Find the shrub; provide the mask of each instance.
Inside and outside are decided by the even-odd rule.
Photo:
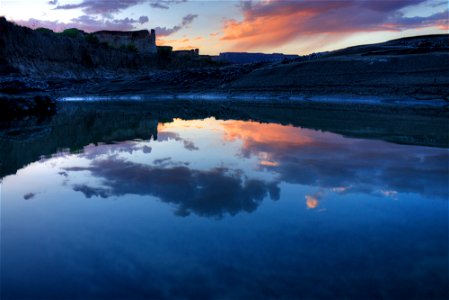
[[[128,44],[126,48],[128,51],[137,53],[138,51],[137,47],[133,44]]]
[[[137,52],[138,50],[135,45],[131,44],[127,44],[129,45],[121,45],[120,48],[121,50],[133,52]]]
[[[100,42],[100,45],[104,48],[110,48],[112,47],[108,44],[110,43],[104,42]]]
[[[62,32],[61,31],[61,35],[66,36],[72,38],[76,38],[80,37],[84,35],[84,32],[80,30],[75,28],[70,28],[72,29],[67,29]]]
[[[89,43],[94,44],[99,44],[99,40],[96,35],[91,34],[89,34],[85,36],[85,40]]]
[[[51,30],[47,28],[41,28],[43,27],[35,29],[35,31],[43,34],[51,34],[55,33]]]

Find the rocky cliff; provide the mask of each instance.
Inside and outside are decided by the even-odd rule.
[[[140,53],[153,54],[157,53],[156,39],[156,35],[155,30],[151,30],[151,34],[148,30],[141,30],[139,31],[102,31],[91,33],[101,42],[106,43],[113,47],[118,48],[128,47],[129,48],[133,48]]]
[[[83,35],[71,36],[54,33],[48,30],[34,30],[16,25],[0,17],[0,74],[19,72],[23,75],[39,76],[70,77],[89,77],[96,73],[104,72],[116,73],[122,71],[141,70],[147,68],[155,68],[156,60],[125,49],[115,49]]]

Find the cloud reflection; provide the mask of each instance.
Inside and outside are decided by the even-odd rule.
[[[279,199],[280,190],[275,182],[269,183],[261,180],[244,178],[242,172],[233,171],[223,168],[216,168],[209,170],[194,170],[184,166],[165,168],[140,164],[111,157],[110,159],[94,160],[89,167],[81,168],[67,168],[66,171],[90,171],[93,176],[102,179],[104,183],[102,187],[94,187],[87,185],[75,185],[73,190],[81,192],[88,198],[95,196],[105,198],[113,196],[122,196],[127,194],[148,195],[159,197],[161,201],[176,205],[176,215],[185,216],[192,214],[210,217],[222,217],[226,214],[235,215],[241,211],[250,212],[254,211],[267,196],[274,200]]]
[[[240,139],[242,143],[241,153],[244,157],[259,156],[261,166],[278,174],[280,181],[315,186],[320,188],[335,189],[345,193],[358,192],[376,194],[385,194],[381,191],[395,191],[417,193],[427,197],[448,198],[447,184],[449,179],[449,152],[445,149],[434,149],[425,147],[397,145],[375,140],[353,139],[345,138],[339,135],[275,124],[262,124],[239,121],[222,122],[225,131],[224,140]]]
[[[80,156],[89,160],[89,165],[65,167],[60,173],[69,178],[72,172],[89,171],[95,182],[102,182],[101,187],[90,184],[72,184],[73,189],[88,198],[95,197],[107,198],[129,195],[153,196],[174,206],[178,216],[194,215],[219,218],[227,215],[235,215],[241,212],[252,212],[268,197],[277,201],[280,197],[280,183],[299,184],[316,188],[318,192],[302,196],[308,209],[318,208],[323,197],[330,192],[340,194],[361,193],[396,199],[402,193],[415,193],[425,197],[447,199],[448,165],[449,157],[447,149],[397,145],[375,140],[351,139],[335,134],[280,125],[238,121],[221,121],[207,119],[208,126],[199,126],[197,121],[177,121],[177,125],[165,126],[160,129],[158,142],[143,147],[137,141],[112,145],[103,145],[93,148],[87,147]],[[170,140],[182,144],[181,153],[164,152],[167,156],[151,157],[150,164],[125,160],[118,152],[132,153],[139,151],[153,155],[152,149],[158,149],[158,145]],[[198,147],[186,137],[201,136],[196,134],[207,130],[207,139],[217,139],[220,143],[213,142],[216,148]],[[221,151],[231,149],[225,156],[238,160],[228,167],[207,151]],[[186,161],[177,161],[185,152],[195,150]],[[197,163],[198,158],[208,166],[200,168]],[[226,147],[226,142],[239,147]],[[187,127],[190,133],[185,133]],[[198,142],[203,145],[199,137]]]

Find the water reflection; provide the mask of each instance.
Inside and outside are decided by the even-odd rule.
[[[74,153],[65,150],[24,167],[15,174],[3,178],[1,206],[2,222],[2,298],[87,298],[91,299],[206,298],[307,298],[447,298],[447,244],[448,149],[399,145],[373,140],[347,138],[337,134],[275,124],[210,119],[187,121],[178,119],[151,127],[151,138],[131,139],[109,144],[91,144]]]
[[[91,176],[102,178],[103,187],[92,187],[86,184],[74,185],[74,190],[82,192],[88,199],[94,196],[106,198],[111,196],[120,197],[128,194],[143,195],[150,195],[158,197],[162,201],[176,205],[176,215],[186,216],[192,213],[202,216],[215,216],[220,217],[226,213],[234,215],[242,211],[253,212],[268,193],[272,199],[279,200],[279,187],[274,183],[270,183],[257,179],[243,178],[241,171],[231,170],[224,168],[216,168],[208,170],[193,170],[185,166],[167,166],[169,161],[165,160],[165,167],[157,167],[140,164],[114,158],[109,158],[92,162],[90,166],[85,168],[67,168],[66,171],[90,171]]]
[[[260,158],[260,165],[277,173],[280,181],[310,185],[343,193],[357,192],[390,195],[396,191],[420,194],[427,197],[433,197],[447,199],[448,195],[448,151],[444,149],[433,149],[425,147],[410,147],[371,140],[349,139],[339,135],[273,124],[262,124],[235,121],[223,123],[227,139],[240,139],[243,143],[240,153],[246,158],[256,156]]]
[[[297,184],[315,187],[318,191],[305,195],[305,205],[310,209],[317,208],[321,200],[329,194],[339,194],[362,193],[397,199],[400,193],[415,193],[427,198],[448,199],[448,150],[423,147],[410,147],[372,140],[350,139],[334,134],[274,124],[238,121],[219,121],[212,118],[198,121],[185,121],[177,119],[170,123],[159,124],[155,141],[134,141],[88,146],[79,154],[63,154],[58,157],[34,164],[33,168],[53,166],[51,171],[64,177],[64,184],[88,198],[119,198],[128,195],[153,196],[174,207],[176,216],[186,216],[193,214],[209,217],[222,217],[227,214],[234,215],[240,212],[253,212],[265,198],[280,199],[280,183]],[[32,199],[35,194],[29,191],[23,198]],[[53,160],[58,162],[52,165]]]

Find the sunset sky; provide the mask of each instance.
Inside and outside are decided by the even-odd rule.
[[[134,30],[155,28],[158,35],[158,45],[170,45],[177,49],[200,48],[201,54],[216,54],[227,51],[274,52],[301,54],[337,49],[349,46],[383,41],[407,36],[448,32],[448,0],[330,0],[326,1],[314,0],[298,0],[294,1],[276,0],[233,1],[155,0],[0,0],[0,14],[9,20],[32,28],[45,27],[58,31],[74,27],[90,32],[100,30]]]

